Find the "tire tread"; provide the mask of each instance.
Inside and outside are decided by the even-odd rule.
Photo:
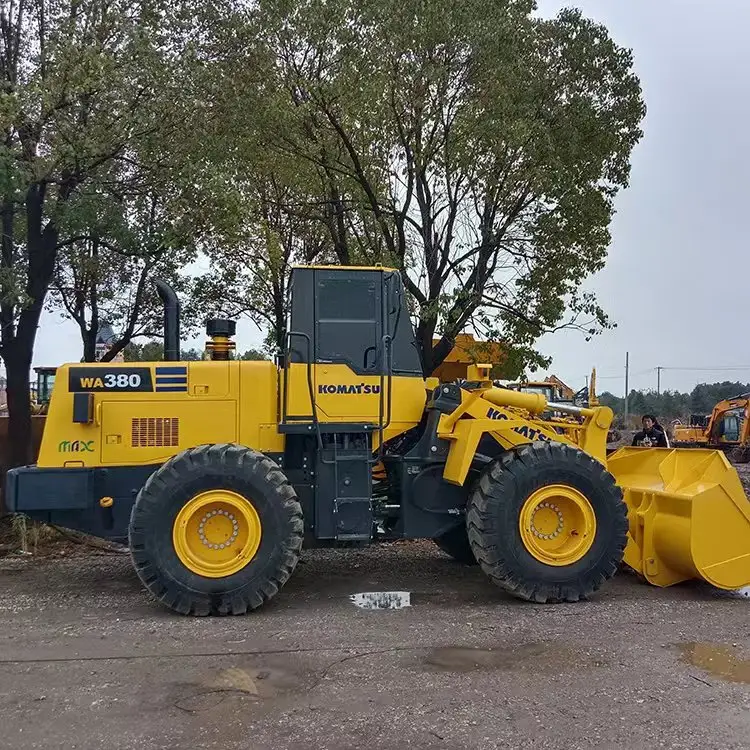
[[[493,462],[476,484],[469,502],[466,521],[469,542],[482,569],[494,583],[513,596],[538,603],[561,602],[572,602],[587,598],[615,574],[622,557],[627,539],[627,510],[622,498],[622,493],[605,467],[584,452],[562,443],[534,443],[506,453]],[[525,475],[533,474],[548,462],[575,464],[585,471],[607,497],[607,501],[614,506],[613,535],[605,554],[588,575],[564,583],[539,581],[530,575],[526,576],[516,560],[512,560],[493,540],[501,533],[511,533],[506,529],[499,529],[499,507],[506,499],[509,491],[508,482],[515,483]]]
[[[279,466],[267,456],[254,450],[233,444],[207,444],[184,451],[162,465],[147,481],[139,493],[132,510],[129,528],[129,545],[134,566],[141,581],[154,597],[168,607],[182,614],[199,616],[232,614],[239,615],[258,608],[277,594],[292,574],[299,559],[303,541],[304,523],[301,505],[293,488]],[[285,534],[276,555],[277,562],[268,575],[252,586],[241,587],[225,594],[219,593],[208,595],[183,586],[159,569],[149,552],[145,537],[149,519],[160,512],[162,505],[161,499],[173,488],[186,478],[197,476],[212,468],[219,468],[231,475],[252,476],[266,486],[267,491],[282,509],[285,520]]]

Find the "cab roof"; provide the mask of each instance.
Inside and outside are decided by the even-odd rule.
[[[309,265],[304,264],[300,265],[294,265],[292,269],[310,269],[350,271],[357,271],[364,270],[386,272],[398,272],[398,269],[384,266],[353,266],[331,265]]]

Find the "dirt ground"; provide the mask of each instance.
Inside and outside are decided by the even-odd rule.
[[[172,615],[148,597],[131,569],[129,557],[67,545],[43,558],[5,556],[0,562],[0,747],[16,750],[39,748],[178,750],[190,748],[322,750],[428,748],[457,750],[503,748],[750,748],[750,600],[723,596],[696,584],[657,590],[621,573],[589,603],[541,606],[514,601],[494,588],[478,569],[459,566],[427,543],[402,543],[363,550],[309,551],[282,593],[262,610],[244,617],[197,619]],[[411,592],[411,607],[398,610],[362,610],[348,601],[351,593],[392,590]]]

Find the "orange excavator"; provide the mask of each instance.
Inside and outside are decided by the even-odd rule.
[[[728,453],[730,458],[737,463],[750,463],[750,392],[717,402],[707,420],[695,415],[691,416],[690,424],[675,423],[673,429],[673,442],[676,447],[695,447],[719,449]]]

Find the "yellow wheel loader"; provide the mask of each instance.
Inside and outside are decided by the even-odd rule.
[[[607,407],[555,406],[576,419],[541,418],[548,406],[544,396],[492,387],[488,366],[476,365],[461,386],[424,379],[399,272],[386,268],[300,267],[294,270],[286,347],[275,363],[232,360],[234,322],[216,319],[207,322],[209,361],[179,362],[179,308],[173,291],[163,281],[156,284],[165,308],[165,362],[69,365],[57,369],[38,464],[8,471],[5,498],[10,509],[52,523],[127,542],[139,577],[156,598],[177,612],[196,615],[244,613],[274,596],[293,572],[302,547],[429,537],[458,559],[475,560],[494,583],[517,597],[537,602],[575,601],[593,594],[624,562],[659,587],[697,577],[724,589],[750,585],[750,509],[736,473],[719,451],[624,448],[607,457],[606,438],[613,414]]]

